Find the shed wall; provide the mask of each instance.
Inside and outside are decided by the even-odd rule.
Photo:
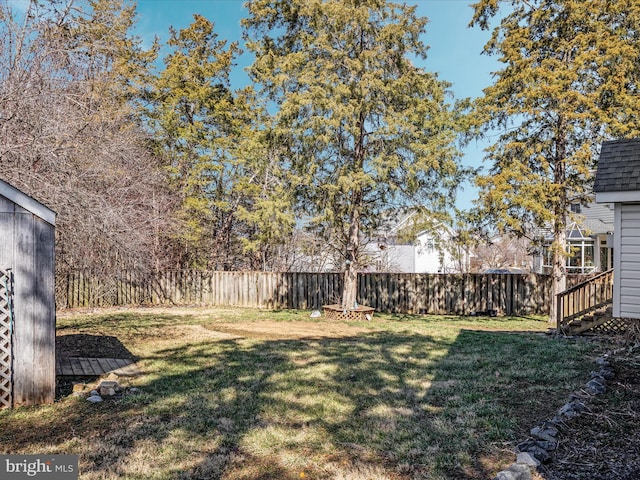
[[[619,262],[617,271],[618,285],[615,294],[619,294],[619,312],[614,311],[614,315],[625,318],[640,318],[640,204],[622,204],[616,209],[620,219],[616,226],[620,225],[619,232]]]
[[[55,299],[54,276],[54,227],[37,216],[20,207],[4,197],[0,196],[0,265],[12,269],[14,276],[14,341],[13,345],[14,369],[13,375],[14,385],[14,405],[28,405],[54,402],[55,395]]]

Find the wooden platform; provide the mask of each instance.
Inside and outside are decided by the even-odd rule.
[[[121,376],[136,376],[142,373],[133,360],[129,359],[99,358],[70,357],[68,358],[56,358],[56,375],[61,376],[99,376],[111,373]]]
[[[345,310],[339,305],[325,305],[323,308],[325,316],[328,320],[345,321],[361,321],[370,320],[373,316],[375,310],[371,307],[365,306],[359,306],[354,309]]]

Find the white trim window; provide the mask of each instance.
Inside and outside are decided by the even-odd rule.
[[[595,249],[596,243],[594,238],[585,235],[585,231],[576,223],[572,222],[569,226],[567,233],[567,246],[566,269],[568,274],[587,274],[595,272],[597,268],[595,260]],[[549,248],[550,242],[544,248],[544,267],[550,269],[552,266],[551,262],[552,256]]]

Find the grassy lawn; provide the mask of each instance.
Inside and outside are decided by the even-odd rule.
[[[144,375],[121,382],[142,389],[142,393],[94,404],[68,396],[53,405],[0,412],[0,453],[59,453],[80,454],[81,479],[330,479],[359,480],[398,479],[487,479],[513,461],[512,448],[538,420],[549,418],[573,390],[584,383],[599,351],[596,342],[557,340],[540,333],[548,328],[544,319],[376,315],[372,322],[347,324],[309,318],[309,312],[206,309],[120,311],[68,316],[58,319],[58,335],[114,337],[137,358]]]

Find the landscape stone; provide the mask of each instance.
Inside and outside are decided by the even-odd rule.
[[[536,438],[540,440],[551,442],[556,442],[556,437],[558,433],[558,429],[551,427],[545,428],[538,426],[531,429],[530,434]]]
[[[591,380],[586,384],[585,389],[589,394],[593,395],[597,395],[602,394],[606,392],[606,386],[594,379],[595,380]]]
[[[551,458],[550,454],[544,449],[537,445],[534,445],[525,450],[529,453],[542,463],[548,462]]]
[[[92,395],[87,398],[87,401],[93,403],[98,403],[103,401],[103,399],[98,395]]]
[[[573,418],[579,415],[579,412],[578,412],[573,409],[571,404],[566,404],[565,406],[561,408],[558,412],[559,416],[569,418]]]
[[[610,367],[604,367],[598,372],[600,376],[606,379],[606,380],[610,380],[614,378],[615,374],[614,370]]]
[[[130,394],[137,394],[141,393],[141,390],[139,388],[133,387],[128,390]]]
[[[518,464],[526,465],[530,467],[537,467],[541,465],[540,461],[539,461],[532,455],[528,452],[522,452],[517,454],[517,460],[516,460]]]
[[[516,448],[520,452],[527,452],[529,448],[535,446],[537,442],[531,441],[526,441],[518,444]]]
[[[99,394],[100,393],[96,390],[94,389],[89,392],[89,396],[98,396]]]
[[[557,433],[558,429],[558,425],[554,422],[551,420],[552,421],[545,421],[547,420],[540,422],[536,425],[544,429],[555,429]]]
[[[562,407],[558,411],[558,415],[562,417],[571,418],[578,416],[582,412],[586,410],[586,406],[583,403],[576,400],[573,400]]]
[[[500,471],[496,476],[494,480],[517,480],[517,478],[513,472],[507,471]]]
[[[559,415],[555,415],[550,422],[557,426],[561,426],[564,425],[564,420]]]
[[[73,386],[72,391],[72,395],[78,397],[76,396],[81,396],[85,394],[86,389],[88,388],[86,384],[82,383],[74,383]]]
[[[100,395],[105,396],[114,396],[116,392],[116,388],[118,388],[118,383],[114,381],[104,381],[100,383],[99,387],[99,391]]]
[[[572,404],[573,410],[579,413],[581,413],[587,410],[587,409],[586,405],[582,402],[578,401],[571,402]]]
[[[598,357],[596,360],[596,364],[597,364],[603,367],[607,367],[610,366],[610,362],[604,357]]]
[[[499,472],[495,478],[495,480],[531,480],[531,471],[527,466],[514,463],[506,470]]]
[[[101,381],[99,385],[99,388],[114,388],[118,386],[118,383],[115,381]]]
[[[547,451],[552,451],[556,449],[558,444],[557,445],[557,441],[553,441],[539,440],[535,442],[537,446]]]

